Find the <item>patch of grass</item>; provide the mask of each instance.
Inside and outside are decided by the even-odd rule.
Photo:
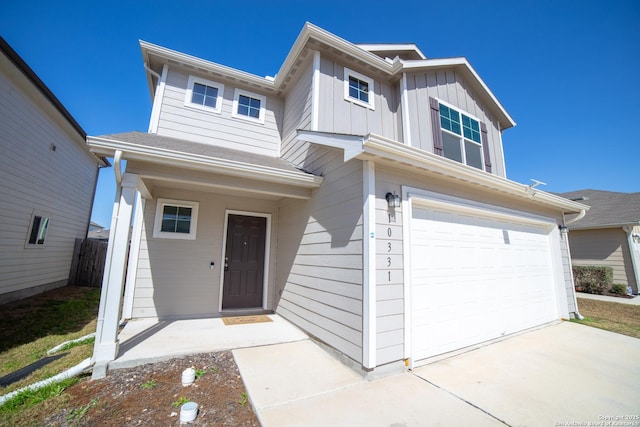
[[[5,418],[32,407],[46,400],[60,395],[67,388],[75,384],[81,380],[77,377],[74,377],[55,383],[50,384],[40,389],[33,391],[26,390],[17,394],[17,395],[3,403],[0,407],[0,415]]]
[[[177,407],[179,407],[184,404],[188,402],[190,400],[183,396],[181,396],[178,400],[173,402],[172,405],[172,406]]]
[[[207,370],[205,369],[195,369],[195,378],[199,378],[203,376],[207,373]]]
[[[26,366],[46,356],[48,350],[63,342],[76,339],[95,331],[100,294],[100,290],[95,288],[78,288],[71,292],[59,291],[59,295],[53,290],[39,296],[26,299],[18,303],[2,305],[2,316],[0,316],[0,377]],[[0,387],[0,394],[4,394],[57,374],[79,363],[93,354],[93,338],[76,343],[70,343],[63,351],[68,352],[64,356],[36,370],[26,377],[6,387]]]
[[[248,402],[248,397],[247,393],[243,392],[241,395],[240,399],[238,403],[242,406],[246,406],[246,405]]]
[[[93,346],[93,345],[95,341],[95,337],[91,337],[78,341],[70,342],[66,344],[52,354],[54,354],[66,351],[71,349],[77,347],[85,345],[89,345]]]
[[[585,318],[583,321],[573,320],[574,322],[587,325],[633,337],[640,338],[640,306],[605,301],[601,301],[582,298],[577,298],[579,311]]]
[[[157,385],[157,381],[153,379],[151,379],[141,384],[141,388],[146,389],[152,389],[156,387]]]
[[[91,407],[95,407],[98,403],[98,399],[92,399],[89,403],[79,408],[75,409],[75,408],[70,410],[66,418],[68,422],[74,423],[80,421]]]

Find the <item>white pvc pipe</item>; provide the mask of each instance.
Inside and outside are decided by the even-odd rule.
[[[85,370],[93,365],[91,358],[88,358],[77,365],[61,373],[49,378],[30,385],[2,396],[0,396],[0,405],[4,404],[8,400],[14,397],[25,390],[34,391],[53,383],[59,382],[65,379],[74,377],[81,374]]]
[[[47,351],[48,356],[49,355],[55,353],[61,349],[65,346],[69,344],[83,341],[87,340],[95,336],[95,333],[91,333],[82,337],[64,342],[54,347]]]

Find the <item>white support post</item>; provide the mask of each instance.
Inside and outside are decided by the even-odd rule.
[[[136,189],[139,179],[138,175],[124,173],[122,178],[119,200],[114,203],[114,216],[112,220],[112,227],[110,231],[108,256],[103,279],[100,306],[98,316],[93,357],[95,364],[92,379],[100,378],[105,376],[108,363],[116,358],[118,351],[118,342],[117,337],[119,321],[129,242],[129,234],[133,208],[136,194]]]
[[[363,367],[370,369],[376,368],[376,273],[376,239],[375,232],[376,228],[375,205],[376,201],[375,190],[375,165],[373,161],[363,161],[363,268]]]
[[[136,194],[135,209],[133,223],[133,227],[130,246],[127,273],[126,277],[124,299],[121,322],[132,318],[133,299],[135,290],[137,269],[141,238],[142,234],[142,228],[144,213],[146,199],[144,199],[139,191]]]

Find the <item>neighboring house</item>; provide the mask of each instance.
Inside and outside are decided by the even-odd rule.
[[[568,199],[575,200],[590,206],[590,210],[584,217],[569,226],[570,234],[570,245],[572,264],[579,266],[587,265],[610,266],[613,270],[613,283],[623,284],[632,288],[634,294],[638,294],[638,285],[640,281],[640,192],[632,193],[625,193],[587,189],[558,194]]]
[[[104,227],[94,222],[90,222],[89,229],[87,235],[87,239],[104,240],[108,240],[109,236],[109,229],[105,230]]]
[[[99,167],[107,164],[87,149],[85,132],[55,96],[5,40],[0,37],[0,147],[2,151],[0,158],[0,203],[3,207],[0,216],[0,304],[19,299],[67,284],[74,247],[75,239],[86,237]]]
[[[118,354],[117,332],[133,206],[137,203],[122,310],[124,318],[192,318],[267,311],[278,313],[319,340],[337,349],[365,370],[417,364],[424,359],[573,315],[576,307],[566,240],[559,228],[587,206],[506,179],[501,133],[516,124],[465,58],[427,59],[414,44],[355,45],[311,24],[305,25],[275,78],[258,76],[141,41],[142,54],[153,105],[148,133],[133,132],[87,138],[93,152],[114,158],[120,198],[114,212],[110,240],[110,267],[104,281],[94,357],[100,370]],[[120,162],[127,159],[126,173],[120,174]]]

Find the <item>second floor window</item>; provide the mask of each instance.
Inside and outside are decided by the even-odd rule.
[[[444,157],[475,167],[479,169],[483,169],[482,146],[479,121],[468,116],[446,105],[440,104],[440,125],[442,133],[442,139],[443,153]]]
[[[193,76],[189,76],[189,78],[184,102],[185,106],[216,113],[221,113],[222,100],[224,89],[224,85],[216,82]]]
[[[263,123],[265,122],[266,102],[266,98],[265,96],[239,89],[235,89],[232,116],[238,118]]]

